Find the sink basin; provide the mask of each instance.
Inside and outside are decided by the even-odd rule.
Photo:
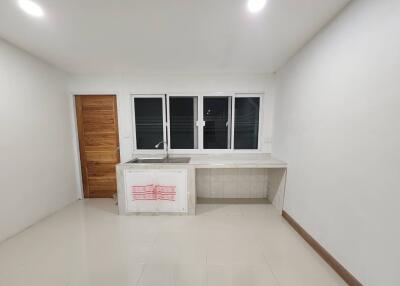
[[[165,163],[188,163],[190,162],[190,158],[188,157],[177,157],[173,158],[164,159],[165,161]]]
[[[173,158],[136,158],[132,160],[127,162],[128,163],[134,163],[141,164],[145,163],[149,164],[153,163],[189,163],[190,159],[191,158],[185,157],[177,157]]]
[[[147,158],[143,159],[138,158],[134,159],[126,163],[160,163],[164,162],[165,159],[161,158]]]

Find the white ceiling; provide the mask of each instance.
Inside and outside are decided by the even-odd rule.
[[[269,0],[264,10],[258,14],[249,14],[246,9],[246,0],[36,0],[45,10],[46,16],[41,19],[31,17],[23,13],[19,8],[16,0],[0,0],[0,37],[61,68],[72,73],[83,74],[107,74],[119,72],[242,72],[273,72],[280,67],[300,48],[342,9],[351,0]]]

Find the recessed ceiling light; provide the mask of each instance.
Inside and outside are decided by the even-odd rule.
[[[36,3],[30,0],[19,0],[18,3],[21,9],[28,14],[35,17],[42,17],[44,16],[44,12],[42,8]]]
[[[247,6],[248,10],[252,13],[256,13],[262,10],[266,4],[267,0],[248,0]]]

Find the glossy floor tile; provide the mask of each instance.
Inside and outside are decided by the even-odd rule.
[[[331,269],[297,234],[282,218],[277,210],[270,205],[222,205],[202,204],[197,206],[197,216],[118,216],[116,207],[110,199],[92,199],[77,202],[10,239],[0,244],[0,285],[15,286],[23,285],[38,286],[104,286],[109,285],[128,286],[223,286],[227,285],[266,286],[326,286],[347,285]]]

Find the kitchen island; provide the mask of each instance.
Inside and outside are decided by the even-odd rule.
[[[181,163],[171,162],[148,162],[122,163],[117,165],[118,199],[119,210],[120,214],[170,214],[195,215],[195,211],[197,198],[206,199],[224,200],[249,202],[263,199],[270,202],[277,208],[282,210],[283,206],[287,163],[274,158],[268,154],[225,154],[223,155],[180,155],[172,158],[189,157],[188,162]]]

